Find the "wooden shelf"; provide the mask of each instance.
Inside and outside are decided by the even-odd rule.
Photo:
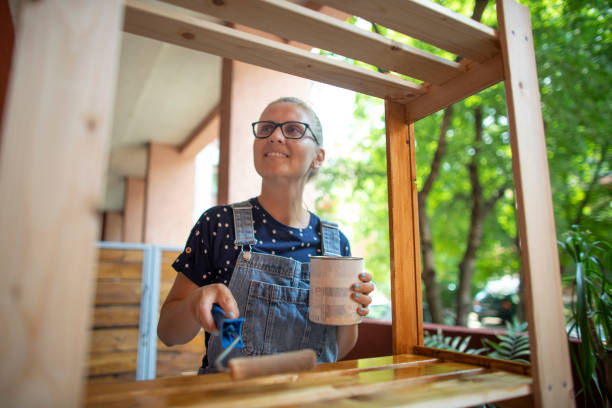
[[[448,353],[442,358],[411,354],[346,361],[318,365],[313,371],[277,375],[238,381],[231,380],[228,374],[221,374],[167,378],[148,381],[113,384],[89,384],[84,403],[88,407],[129,406],[149,405],[156,406],[204,406],[209,407],[304,406],[313,407],[346,406],[357,407],[438,406],[442,407],[465,406],[530,397],[532,380],[530,376],[515,373],[528,365],[509,362],[502,362],[506,369],[494,368],[478,365],[480,357],[464,355],[459,353]],[[467,356],[472,359],[470,364],[450,359],[461,356]]]

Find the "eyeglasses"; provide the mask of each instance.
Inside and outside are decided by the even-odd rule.
[[[318,140],[316,136],[309,125],[308,123],[293,121],[278,123],[271,121],[259,121],[252,123],[253,133],[255,137],[261,139],[269,137],[273,134],[277,127],[280,127],[283,135],[286,139],[299,139],[303,137],[308,129],[316,143],[319,144]]]

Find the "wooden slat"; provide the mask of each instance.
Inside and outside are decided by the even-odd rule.
[[[118,279],[139,280],[142,278],[142,263],[124,263],[104,261],[98,262],[97,275],[98,280]]]
[[[134,250],[116,249],[98,248],[98,257],[99,261],[105,260],[105,261],[128,262],[138,262],[142,263],[143,259],[143,250]]]
[[[334,375],[317,375],[317,373],[305,373],[296,378],[295,374],[290,376],[286,375],[273,376],[236,381],[229,381],[226,374],[207,376],[202,380],[187,381],[188,387],[181,387],[181,380],[176,387],[160,387],[150,388],[143,394],[137,387],[131,386],[136,393],[127,398],[150,397],[163,397],[169,405],[177,405],[191,401],[198,396],[200,401],[206,401],[207,406],[221,406],[225,404],[232,406],[282,406],[308,403],[323,399],[331,399],[336,400],[348,397],[371,396],[401,388],[466,375],[471,375],[482,372],[483,368],[462,364],[445,362],[441,363],[422,364],[370,371],[359,371]],[[97,393],[88,398],[88,402],[107,403],[124,399],[130,390],[124,385],[119,393],[108,392],[112,387],[106,386],[107,393],[103,394]]]
[[[514,177],[517,195],[517,210],[525,288],[526,312],[528,321],[534,381],[534,395],[536,406],[568,406],[573,403],[573,389],[568,347],[565,328],[554,217],[544,129],[542,116],[532,31],[528,9],[513,1],[506,0],[497,2],[504,61],[506,98],[508,107]]]
[[[95,240],[99,232],[97,211],[106,163],[120,42],[120,28],[123,9],[122,2],[90,0],[67,3],[62,0],[20,3],[15,44],[3,120],[0,155],[0,286],[2,338],[0,357],[2,368],[0,391],[3,406],[57,406],[73,407],[79,404],[88,337],[86,332],[89,321],[95,270]]]
[[[157,343],[157,348],[158,352],[164,351],[171,352],[176,352],[199,353],[200,361],[203,356],[205,350],[204,339],[204,333],[202,329],[191,341],[185,344],[181,345],[177,345],[169,347],[164,345],[159,339]]]
[[[391,76],[382,74],[295,48],[290,46],[185,15],[175,11],[157,7],[134,0],[127,0],[124,31],[229,58],[348,89],[381,98],[402,102],[407,102],[425,91],[422,86]]]
[[[91,353],[109,353],[131,351],[137,351],[139,334],[138,328],[115,328],[111,329],[92,330],[90,350]]]
[[[96,328],[124,327],[138,327],[139,323],[140,310],[139,305],[128,305],[122,306],[110,305],[112,306],[100,307],[95,307],[94,310],[93,327]]]
[[[423,333],[419,236],[418,223],[418,203],[417,196],[414,133],[413,125],[406,122],[404,106],[395,102],[385,101],[387,152],[387,167],[389,206],[390,240],[393,335],[393,349],[395,354],[411,352],[413,346],[423,344]]]
[[[176,376],[184,375],[186,373],[191,373],[196,374],[201,364],[203,353],[185,352],[176,352],[167,350],[157,351],[156,378]]]
[[[128,352],[102,353],[91,353],[89,359],[89,365],[88,372],[89,376],[116,374],[121,373],[135,372],[137,365],[137,351],[130,351]]]
[[[481,64],[475,63],[469,64],[466,72],[453,79],[453,80],[442,86],[431,85],[426,94],[420,96],[406,104],[406,116],[407,120],[413,123],[450,105],[466,98],[503,80],[503,68],[501,56],[497,56]]]
[[[502,370],[518,374],[530,376],[531,374],[531,365],[523,363],[505,360],[496,359],[484,356],[467,354],[421,346],[415,346],[413,350],[415,354],[432,357],[443,360],[452,361],[476,365],[487,368]]]
[[[173,269],[172,265],[178,256],[180,255],[181,251],[162,251],[161,272],[161,280],[164,281],[174,282],[177,272]]]
[[[141,297],[141,281],[106,282],[102,281],[96,284],[96,288],[95,305],[109,305],[113,304],[120,305],[140,305]]]
[[[438,4],[425,0],[386,0],[382,1],[360,0],[317,0],[318,3],[327,5],[392,29],[469,59],[481,62],[489,59],[500,53],[499,43],[495,30],[487,26],[452,11]]]
[[[362,61],[384,69],[396,72],[431,83],[440,84],[444,83],[461,72],[460,64],[367,31],[312,10],[283,0],[226,0],[222,2],[204,2],[197,0],[164,0],[166,2],[229,21],[249,26],[276,35],[285,39],[299,41],[350,58]]]
[[[91,376],[87,378],[87,384],[105,384],[122,382],[135,381],[136,377],[135,371],[131,372],[116,374],[111,374],[105,375]]]

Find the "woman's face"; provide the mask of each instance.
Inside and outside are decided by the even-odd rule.
[[[324,151],[318,147],[309,131],[300,139],[286,139],[283,135],[281,130],[278,126],[270,137],[263,139],[254,139],[254,160],[256,171],[266,181],[305,182],[310,172],[319,167],[324,159]],[[311,124],[310,115],[298,105],[290,102],[284,102],[271,105],[263,112],[259,120],[280,123],[291,121],[296,121]]]

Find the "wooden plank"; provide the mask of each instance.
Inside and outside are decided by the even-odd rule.
[[[397,368],[406,366],[436,363],[437,359],[413,355],[396,355],[320,364],[316,366],[314,370],[295,374],[273,376],[266,379],[260,378],[243,380],[233,385],[225,384],[224,387],[234,387],[238,384],[242,386],[251,386],[258,384],[274,383],[278,385],[287,382],[294,382],[303,378],[327,376],[339,376],[361,372]],[[204,387],[219,389],[219,383],[226,383],[230,380],[229,374],[216,374],[203,377],[179,378],[166,378],[149,381],[139,382],[137,387],[133,383],[115,384],[88,384],[87,399],[91,402],[101,402],[110,398],[115,399],[128,398],[149,393],[158,389],[163,389],[169,393],[205,389]]]
[[[326,83],[369,95],[405,103],[424,92],[423,86],[395,77],[383,74],[301,50],[297,48],[182,14],[178,12],[153,6],[136,0],[127,0],[124,30],[128,32],[189,48],[218,55],[309,79]]]
[[[529,325],[530,343],[534,382],[534,398],[536,406],[568,406],[573,403],[573,387],[563,309],[559,263],[550,181],[533,40],[529,12],[527,8],[513,1],[505,0],[496,2],[500,25],[500,34],[504,60],[506,98],[508,108],[514,178],[517,196],[517,214],[520,238],[527,318]]]
[[[235,23],[243,24],[278,36],[285,39],[299,41],[336,54],[368,63],[375,66],[435,84],[442,84],[462,72],[460,64],[362,29],[310,9],[282,0],[264,0],[209,2],[194,0],[163,0],[169,3]]]
[[[98,263],[97,276],[98,280],[120,279],[123,280],[140,280],[142,277],[142,263],[125,263],[102,261]]]
[[[140,305],[141,297],[141,281],[132,281],[110,282],[101,281],[97,283],[95,301],[96,306],[101,305]]]
[[[178,148],[180,153],[187,158],[193,158],[205,147],[211,142],[219,137],[220,115],[220,106],[218,105],[211,110],[195,128],[183,143]]]
[[[91,353],[89,359],[88,375],[91,376],[115,374],[133,372],[135,373],[137,365],[137,351],[129,351],[127,352],[103,353]]]
[[[442,6],[427,0],[387,0],[383,1],[359,0],[318,0],[318,3],[330,6],[408,35],[438,47],[469,59],[481,62],[489,59],[500,53],[498,38],[494,29],[452,11]]]
[[[503,68],[501,56],[497,56],[481,64],[475,63],[471,63],[467,65],[467,71],[442,86],[437,86],[433,85],[429,87],[427,93],[411,101],[406,104],[406,114],[407,120],[413,123],[450,105],[466,98],[503,80]]]
[[[156,378],[178,376],[187,374],[196,375],[201,364],[203,353],[187,352],[178,352],[167,350],[158,351],[157,355]]]
[[[136,372],[127,372],[129,373],[112,374],[95,376],[91,376],[87,378],[87,384],[105,384],[123,382],[131,381],[135,381],[136,377]]]
[[[0,359],[2,366],[1,394],[3,406],[75,406],[79,404],[85,366],[95,267],[95,241],[99,234],[97,206],[99,202],[111,124],[112,106],[120,42],[120,29],[123,6],[121,1],[78,1],[51,0],[42,2],[24,2],[20,4],[18,26],[9,87],[5,108],[0,163],[0,273],[2,277],[0,317],[3,332]]]
[[[336,375],[322,375],[310,372],[301,374],[271,376],[237,381],[230,380],[226,374],[211,375],[202,380],[197,379],[175,381],[176,387],[160,386],[158,380],[154,380],[153,384],[144,385],[148,388],[145,393],[137,384],[125,384],[117,389],[121,392],[115,393],[110,385],[104,386],[105,393],[88,394],[87,405],[104,404],[122,401],[131,401],[135,402],[144,397],[166,401],[166,405],[188,405],[198,401],[206,401],[207,406],[284,406],[314,402],[324,399],[338,400],[343,398],[367,396],[373,398],[379,394],[405,387],[484,372],[482,368],[463,364],[445,362],[413,365],[396,368],[345,373],[341,372]],[[189,386],[180,386],[184,383]]]
[[[98,258],[99,262],[104,261],[110,261],[130,263],[142,263],[143,259],[143,251],[141,250],[112,249],[103,248],[98,248]]]
[[[413,346],[423,344],[423,330],[421,288],[420,255],[418,221],[418,207],[414,145],[414,132],[413,125],[406,122],[404,106],[395,102],[385,101],[387,152],[387,174],[388,182],[391,266],[392,311],[393,327],[393,349],[395,354],[411,352]]]
[[[99,354],[104,353],[109,353],[131,351],[137,351],[138,347],[139,332],[137,328],[113,328],[111,329],[103,329],[93,330],[91,336],[90,352]]]
[[[94,308],[93,328],[127,327],[138,327],[140,311],[139,305],[128,305],[124,306],[112,305],[111,306],[99,307]]]
[[[528,364],[512,361],[496,359],[484,356],[467,354],[421,346],[415,346],[413,350],[415,354],[432,357],[443,360],[452,361],[476,365],[487,368],[501,370],[518,374],[530,376],[531,374],[531,366]]]
[[[199,361],[203,356],[205,351],[204,338],[204,333],[203,328],[191,341],[185,344],[180,345],[176,345],[169,347],[165,345],[159,340],[157,342],[157,348],[158,352],[168,352],[175,353],[179,352],[194,353],[199,354]]]
[[[346,399],[337,402],[333,400],[333,406],[358,408],[362,407],[367,408],[374,406],[378,408],[405,407],[439,408],[481,406],[485,404],[507,399],[527,396],[531,391],[531,381],[529,377],[499,372],[492,372],[445,379],[430,383],[388,391],[373,398],[363,399]],[[328,407],[331,402],[319,402],[314,404],[300,405],[309,408]]]

